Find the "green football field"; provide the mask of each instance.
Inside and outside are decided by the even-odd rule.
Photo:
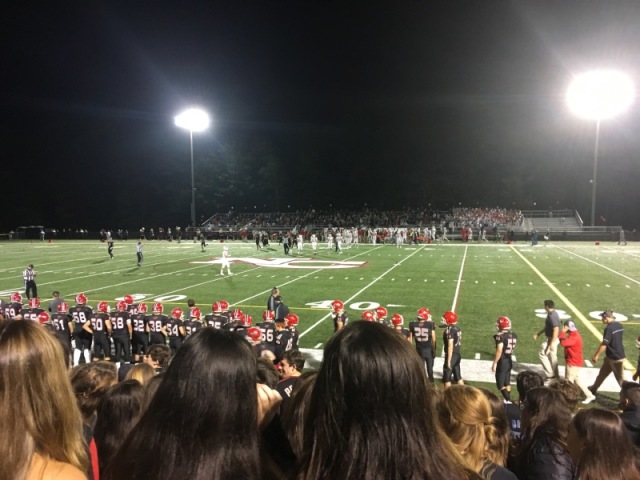
[[[163,301],[166,307],[185,306],[187,299],[192,297],[205,313],[209,313],[212,302],[223,299],[253,316],[255,322],[261,318],[271,287],[278,286],[290,310],[300,316],[301,348],[321,348],[333,332],[332,322],[328,315],[330,302],[335,299],[343,300],[351,319],[359,319],[362,311],[384,305],[390,312],[403,314],[406,326],[421,306],[429,307],[437,324],[444,311],[455,310],[462,328],[462,358],[491,360],[494,352],[493,336],[497,317],[504,315],[512,319],[514,331],[520,336],[515,355],[518,362],[537,363],[538,344],[531,336],[542,327],[544,319],[543,300],[553,298],[562,318],[574,319],[585,340],[585,359],[590,358],[600,341],[602,329],[598,313],[610,307],[625,325],[625,345],[630,362],[635,365],[636,351],[635,340],[640,334],[640,244],[619,247],[615,244],[565,243],[531,246],[527,244],[461,244],[403,246],[360,245],[338,254],[323,247],[315,257],[306,243],[301,255],[285,256],[281,248],[257,250],[254,243],[227,242],[232,258],[232,276],[221,276],[219,262],[223,243],[210,243],[202,253],[198,243],[145,242],[143,267],[136,267],[135,241],[116,242],[113,261],[108,257],[106,244],[95,241],[57,241],[49,242],[0,242],[0,295],[5,299],[11,291],[23,291],[22,272],[29,262],[36,266],[39,294],[44,303],[56,289],[72,305],[76,293],[86,292],[91,306],[102,300],[113,302],[128,293],[140,301]]]

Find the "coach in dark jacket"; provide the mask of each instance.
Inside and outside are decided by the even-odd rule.
[[[290,314],[289,313],[289,309],[288,306],[284,303],[282,297],[278,295],[275,299],[276,306],[275,313],[275,319],[276,321],[285,319],[286,315]]]

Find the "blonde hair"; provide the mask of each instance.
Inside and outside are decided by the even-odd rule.
[[[150,365],[146,363],[141,363],[136,365],[128,371],[125,377],[125,380],[136,380],[142,385],[146,385],[150,379],[156,376],[156,372],[154,368]]]
[[[32,461],[38,456],[69,464],[83,471],[88,470],[88,459],[83,437],[82,420],[68,377],[62,347],[59,341],[37,323],[25,321],[5,321],[0,324],[0,410],[0,455],[3,465],[0,471],[0,480],[26,479]]]
[[[462,455],[468,466],[476,472],[480,472],[484,462],[488,460],[494,463],[500,463],[495,461],[491,445],[497,441],[499,435],[494,423],[495,419],[492,415],[491,405],[485,395],[477,388],[465,385],[454,385],[442,392],[437,404],[437,409],[440,425]]]

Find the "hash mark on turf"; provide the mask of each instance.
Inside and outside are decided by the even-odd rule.
[[[495,285],[497,282],[495,281],[491,282]]]
[[[591,285],[589,284],[585,284],[586,287],[591,287]]]
[[[318,343],[314,348],[318,349],[319,348],[322,346],[322,343]]]
[[[476,360],[480,360],[480,353],[475,353],[475,358]]]
[[[605,287],[610,288],[610,285],[609,284],[605,284]]]

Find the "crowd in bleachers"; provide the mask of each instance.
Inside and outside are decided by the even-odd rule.
[[[580,392],[575,384],[557,378],[545,387],[545,378],[530,369],[517,374],[517,397],[508,402],[491,391],[466,385],[461,379],[439,392],[416,337],[423,336],[428,344],[435,330],[429,310],[421,308],[407,330],[401,316],[390,317],[384,307],[362,314],[362,321],[349,321],[342,302],[334,301],[331,308],[335,333],[326,344],[320,369],[304,373],[305,359],[297,348],[297,316],[289,311],[277,287],[269,295],[261,323],[222,300],[214,303],[206,316],[193,301],[165,316],[161,303],[149,307],[126,296],[112,308],[103,301],[91,309],[86,295],[80,293],[71,307],[63,300],[56,302],[55,312],[48,312],[35,303],[20,308],[18,296],[2,303],[0,327],[0,441],[0,480],[42,478],[129,480],[134,479],[429,479],[640,479],[640,384],[628,381],[621,386],[621,415],[601,408],[577,409]],[[458,317],[447,311],[442,321],[454,327]]]

